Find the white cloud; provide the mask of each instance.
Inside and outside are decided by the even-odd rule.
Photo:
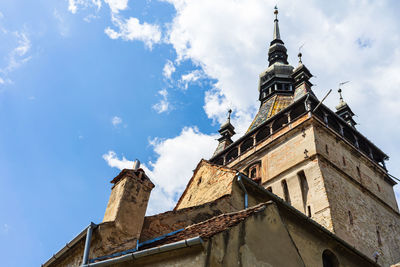
[[[119,116],[114,116],[111,120],[111,122],[115,127],[122,123],[122,118],[118,117]]]
[[[196,127],[185,127],[178,136],[167,139],[154,139],[150,142],[153,147],[157,157],[156,161],[141,165],[152,181],[156,186],[151,195],[148,211],[148,214],[153,214],[171,209],[182,192],[193,173],[192,172],[201,158],[209,158],[212,154],[217,145],[216,136],[212,136],[201,133]],[[132,168],[134,162],[123,157],[119,159],[114,151],[110,151],[102,156],[110,166],[121,170],[125,168]]]
[[[121,18],[116,15],[112,15],[112,22],[118,29],[117,31],[108,27],[105,29],[105,33],[112,39],[116,39],[120,38],[126,41],[134,41],[136,40],[143,41],[150,50],[154,44],[161,42],[161,32],[158,25],[154,25],[146,23],[147,22],[141,23],[137,18],[131,17],[128,19]]]
[[[99,11],[102,5],[102,1],[100,0],[68,0],[68,9],[72,14],[76,14],[78,10],[78,8],[85,9],[89,7],[95,7]]]
[[[111,10],[113,13],[117,13],[121,10],[125,10],[128,6],[128,0],[104,0],[109,6]]]
[[[68,10],[73,14],[75,14],[77,11],[77,5],[75,0],[69,0],[68,3]]]
[[[166,78],[170,79],[172,74],[174,73],[176,69],[173,62],[169,60],[168,59],[165,65],[164,64],[163,72],[163,76]]]
[[[172,109],[172,108],[168,100],[168,91],[165,89],[163,89],[157,92],[159,93],[157,94],[161,95],[162,99],[152,107],[155,110],[159,113],[167,112],[168,111]]]
[[[53,15],[57,22],[59,32],[61,36],[66,37],[69,33],[69,27],[67,23],[66,23],[64,18],[61,14],[57,9],[54,9],[53,14]]]
[[[2,77],[0,77],[0,85],[11,84],[12,82],[8,77],[10,73],[14,71],[23,65],[32,58],[28,54],[31,48],[31,42],[26,32],[18,31],[13,32],[3,31],[5,38],[10,38],[14,37],[16,40],[16,46],[8,54],[6,58],[7,60],[6,66],[0,69],[0,74],[2,74]]]
[[[125,169],[132,169],[133,167],[134,161],[127,160],[125,157],[122,157],[122,159],[119,159],[114,151],[108,151],[108,153],[102,156],[103,158],[107,163],[110,167],[114,167],[120,169],[120,170]]]
[[[203,78],[206,78],[203,71],[201,70],[195,70],[181,76],[180,83],[182,88],[186,90],[187,89],[188,89],[189,84],[192,83],[196,82]]]

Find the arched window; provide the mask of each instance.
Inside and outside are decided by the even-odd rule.
[[[339,262],[335,254],[333,253],[329,250],[324,250],[324,252],[322,254],[323,267],[339,267]]]
[[[267,127],[265,127],[259,130],[259,131],[256,136],[256,141],[257,143],[263,140],[269,136],[270,134],[270,129],[268,125]]]
[[[249,149],[253,146],[253,140],[254,139],[250,138],[246,140],[241,144],[240,148],[241,152],[241,154],[248,150]]]
[[[238,148],[236,147],[234,148],[228,153],[226,157],[226,161],[228,162],[232,160],[238,156]]]

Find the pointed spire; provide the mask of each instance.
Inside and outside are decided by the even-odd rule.
[[[284,64],[288,64],[287,58],[288,58],[287,54],[287,50],[285,46],[284,47],[284,43],[281,39],[278,21],[277,14],[278,16],[278,11],[277,6],[275,6],[274,11],[275,16],[274,25],[273,39],[270,44],[268,55],[269,66],[273,65],[275,62],[279,62]]]
[[[281,37],[280,39],[280,34],[278,20],[278,9],[276,5],[274,9],[275,18],[274,23],[274,27],[273,40],[279,39],[280,41]]]
[[[222,124],[218,132],[222,135],[220,136],[222,137],[218,138],[219,143],[214,153],[214,155],[218,154],[219,152],[223,150],[231,144],[233,143],[231,137],[235,134],[234,127],[230,122],[232,110],[230,108],[228,112],[228,117],[226,122]]]
[[[352,111],[350,107],[348,105],[344,100],[342,94],[342,90],[339,86],[338,92],[340,97],[339,104],[340,105],[336,106],[336,114],[342,118],[344,120],[350,125],[354,128],[357,123],[354,121],[353,116],[355,115]],[[338,85],[340,86],[344,84],[348,83],[348,80],[347,82],[341,83]]]

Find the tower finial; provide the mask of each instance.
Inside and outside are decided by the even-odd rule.
[[[274,25],[274,29],[273,40],[278,40],[276,39],[280,40],[281,38],[280,39],[280,34],[278,22],[278,10],[277,6],[275,6],[274,11],[275,16]]]
[[[230,122],[231,115],[232,111],[230,108],[228,111],[228,122]]]
[[[345,84],[349,83],[351,81],[345,81],[347,82],[343,82],[339,83],[338,94],[339,92],[340,97],[340,101],[339,106],[341,106],[345,104],[346,104],[343,99],[342,94],[342,89],[340,87]]]
[[[343,85],[348,83],[350,81],[346,81],[346,82],[339,83],[338,94],[339,92],[340,98],[340,102],[338,106],[336,106],[336,114],[340,116],[343,119],[350,125],[354,128],[357,123],[354,121],[353,116],[355,115],[352,111],[348,105],[344,100],[342,94],[342,90],[340,87]]]

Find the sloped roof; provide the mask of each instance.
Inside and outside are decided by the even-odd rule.
[[[293,103],[293,96],[283,95],[274,95],[269,99],[262,104],[258,112],[250,126],[247,131],[248,132],[249,132],[257,127],[276,114],[281,110],[287,107],[291,104]]]
[[[180,231],[156,241],[140,247],[141,250],[148,248],[162,245],[199,236],[203,238],[208,238],[238,224],[243,221],[250,216],[254,214],[262,211],[266,208],[267,204],[266,203],[262,203],[255,206],[241,211],[224,214],[214,217],[210,219],[197,224],[191,225]]]

